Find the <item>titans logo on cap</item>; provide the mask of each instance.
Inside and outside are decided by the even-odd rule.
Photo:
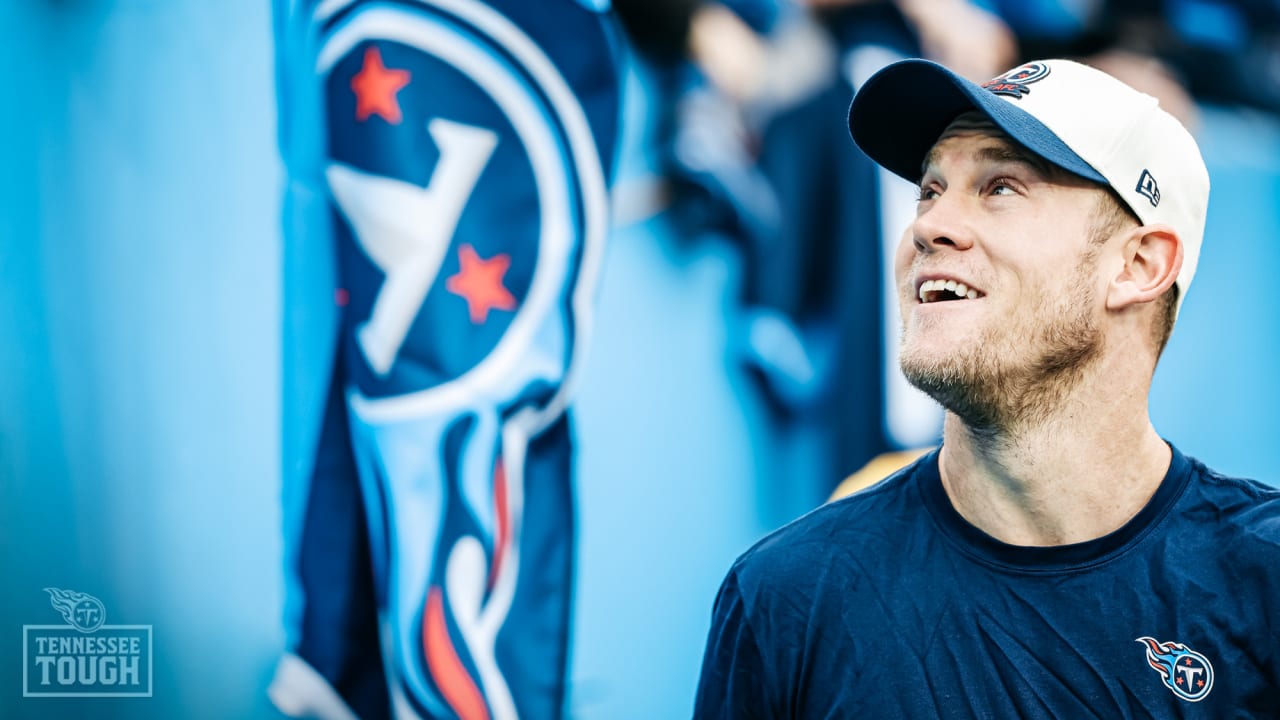
[[[1018,99],[1030,93],[1029,85],[1041,80],[1050,74],[1050,69],[1048,65],[1038,62],[1033,62],[1021,66],[982,84],[982,87],[996,94],[1011,97]]]

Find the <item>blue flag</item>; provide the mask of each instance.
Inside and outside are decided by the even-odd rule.
[[[289,249],[322,244],[332,249],[336,332],[328,403],[309,469],[299,472],[285,462],[288,653],[270,690],[274,701],[287,714],[329,717],[556,718],[563,714],[573,551],[571,440],[567,408],[588,331],[596,275],[607,227],[607,185],[615,142],[619,90],[610,27],[600,8],[569,0],[423,0],[415,2],[278,2],[281,142],[289,176],[286,215],[286,272],[291,272]],[[296,309],[286,289],[286,337]]]

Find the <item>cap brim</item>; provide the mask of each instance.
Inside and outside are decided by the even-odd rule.
[[[874,161],[894,173],[912,182],[918,182],[922,175],[922,166],[927,154],[951,121],[964,112],[975,110],[982,112],[1012,138],[1052,164],[1086,179],[1105,184],[1107,180],[1035,117],[993,93],[933,62],[920,59],[910,59],[891,64],[873,75],[856,93],[849,110],[849,129],[855,143]]]

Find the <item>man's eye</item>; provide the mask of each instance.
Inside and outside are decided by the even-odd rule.
[[[997,180],[992,185],[989,192],[994,195],[1007,195],[1014,194],[1016,191],[1009,183],[1003,180]]]
[[[917,201],[923,201],[935,199],[938,195],[937,191],[930,187],[920,187]]]

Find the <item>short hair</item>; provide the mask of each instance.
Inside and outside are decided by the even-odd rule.
[[[1092,228],[1094,242],[1100,244],[1129,224],[1141,225],[1143,223],[1111,186],[1100,186],[1099,197],[1094,209]],[[1168,342],[1176,319],[1179,289],[1175,283],[1158,300],[1156,317],[1153,323],[1151,337],[1156,347],[1158,360]]]

